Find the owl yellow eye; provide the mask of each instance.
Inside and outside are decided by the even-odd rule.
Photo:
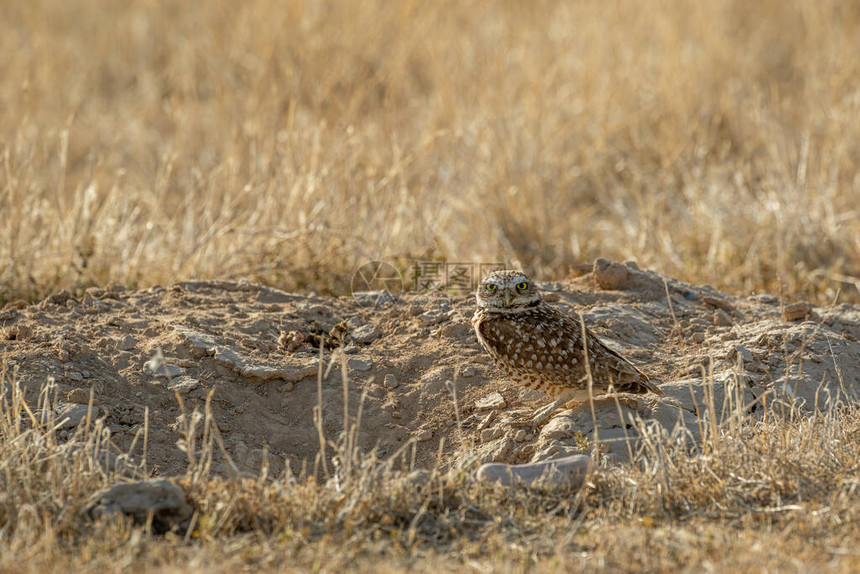
[[[528,284],[525,282],[521,282],[516,285],[516,289],[522,291],[526,290],[528,288]]]
[[[496,290],[497,286],[496,284],[490,283],[485,286],[485,287],[487,291],[492,291]]]

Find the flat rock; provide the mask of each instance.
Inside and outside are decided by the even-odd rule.
[[[137,340],[131,335],[127,335],[118,341],[116,346],[118,350],[123,351],[128,351],[134,348],[137,344]]]
[[[179,392],[181,394],[186,394],[200,386],[200,381],[189,376],[184,375],[175,378],[168,382],[167,388],[173,391]]]
[[[371,360],[362,359],[356,358],[351,358],[347,360],[347,365],[349,369],[361,372],[368,371],[371,369],[373,364]]]
[[[479,412],[488,410],[501,409],[506,408],[507,404],[503,396],[497,392],[493,392],[475,402],[475,410]]]
[[[119,484],[99,491],[89,500],[88,513],[93,519],[118,514],[130,516],[137,525],[147,524],[151,515],[153,530],[157,533],[164,533],[176,527],[180,529],[187,524],[193,513],[193,509],[188,503],[184,490],[174,482],[164,479]]]
[[[185,374],[185,369],[175,364],[166,363],[162,356],[155,356],[144,364],[143,371],[145,374],[158,377],[176,377]]]
[[[380,335],[379,330],[373,324],[366,324],[368,325],[363,325],[353,330],[350,334],[353,341],[359,344],[368,344],[377,339]]]
[[[89,408],[87,404],[71,403],[56,403],[54,409],[56,416],[57,428],[64,429],[76,428],[81,422],[85,422],[88,414],[90,415],[90,420],[95,420],[99,413],[99,407],[95,406]]]
[[[491,483],[495,482],[505,486],[516,484],[531,487],[579,489],[582,485],[592,466],[591,458],[587,455],[575,455],[550,461],[514,465],[499,463],[490,463],[482,465],[476,473],[477,480]]]
[[[243,376],[263,380],[282,379],[287,382],[297,382],[307,377],[317,375],[318,365],[318,359],[313,359],[298,365],[283,366],[275,367],[252,362],[241,356],[231,347],[224,345],[216,345],[214,354],[214,358],[217,363],[232,369]]]

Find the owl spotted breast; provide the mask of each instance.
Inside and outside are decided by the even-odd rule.
[[[533,422],[539,424],[558,406],[570,400],[587,401],[589,396],[586,363],[587,356],[591,378],[593,396],[605,394],[612,388],[617,392],[640,394],[648,393],[663,394],[647,376],[630,362],[606,346],[576,319],[564,314],[542,300],[533,282],[520,271],[499,271],[491,274],[482,281],[476,293],[478,307],[472,319],[477,338],[496,364],[512,379],[525,387],[539,391],[555,399],[548,409],[542,410]]]

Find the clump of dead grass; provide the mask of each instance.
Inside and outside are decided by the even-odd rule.
[[[694,445],[655,426],[642,425],[636,465],[598,465],[581,492],[494,487],[474,481],[471,467],[423,471],[410,469],[408,445],[384,461],[350,447],[360,419],[348,419],[338,438],[326,437],[322,452],[328,452],[330,464],[299,476],[288,473],[278,480],[269,479],[265,466],[257,476],[239,475],[221,446],[211,409],[186,414],[181,441],[189,459],[188,472],[178,479],[197,510],[190,525],[160,538],[125,520],[91,521],[85,511],[92,492],[113,482],[146,477],[144,438],[126,454],[112,449],[104,419],[88,421],[62,437],[51,414],[54,386],[48,380],[39,396],[28,401],[15,374],[4,370],[0,382],[0,551],[0,568],[24,565],[33,570],[64,565],[119,570],[137,566],[231,572],[237,568],[416,568],[426,571],[441,567],[568,568],[653,569],[762,567],[767,569],[829,567],[850,572],[860,559],[852,542],[860,533],[860,419],[857,407],[833,402],[812,414],[791,406],[765,409],[759,417],[726,417]]]
[[[828,300],[856,296],[852,284],[860,275],[860,216],[857,205],[860,10],[839,0],[692,3],[680,0],[609,7],[598,3],[514,2],[301,2],[85,3],[50,0],[9,6],[0,26],[0,301],[113,282],[136,287],[198,277],[242,277],[290,288],[344,293],[358,264],[382,258],[407,267],[412,258],[446,257],[452,260],[508,260],[543,278],[559,278],[574,264],[604,256],[620,260],[630,258],[669,275],[734,291],[768,290]]]

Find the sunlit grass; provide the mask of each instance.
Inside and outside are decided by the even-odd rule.
[[[860,10],[842,1],[689,2],[677,0],[644,3],[556,2],[272,2],[43,2],[7,5],[0,28],[0,301],[113,282],[141,286],[196,277],[244,277],[293,289],[343,293],[358,263],[382,258],[406,266],[413,257],[510,261],[543,278],[562,278],[573,265],[601,256],[628,259],[688,281],[710,283],[733,292],[764,290],[824,301],[857,299],[853,278],[860,277],[860,223],[857,174],[860,155]]]

